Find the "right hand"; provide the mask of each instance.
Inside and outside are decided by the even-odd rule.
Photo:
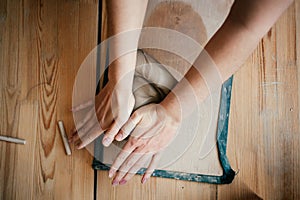
[[[182,121],[180,107],[167,101],[159,104],[148,104],[136,110],[122,128],[122,129],[115,138],[120,141],[127,137],[130,133],[128,140],[122,150],[116,158],[109,172],[109,177],[114,177],[113,181],[113,185],[124,184],[134,176],[140,168],[145,167],[147,161],[151,160],[142,178],[142,183],[145,183],[150,177],[154,170],[157,166],[161,155],[163,151],[173,140]]]

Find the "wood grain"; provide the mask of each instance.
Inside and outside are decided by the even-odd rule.
[[[17,147],[15,164],[14,169],[14,175],[15,173],[14,182],[14,187],[15,199],[33,199],[34,195],[34,179],[36,175],[35,169],[31,166],[34,163],[36,146],[38,118],[38,106],[37,102],[29,102],[25,101],[20,104],[19,120],[23,123],[19,123],[18,132],[18,136],[22,138],[27,138],[26,145],[22,146],[18,145]],[[26,183],[26,188],[24,185],[19,183]]]
[[[2,134],[23,138],[27,140],[27,144],[23,146],[0,142],[0,199],[93,199],[94,174],[91,167],[92,157],[86,150],[78,151],[73,149],[73,157],[66,157],[57,126],[57,119],[63,120],[66,126],[67,132],[74,126],[70,110],[73,84],[75,76],[81,63],[88,54],[97,44],[97,1],[60,1],[56,0],[46,1],[1,1],[0,8],[0,65],[1,75],[0,96],[1,122],[0,129]]]
[[[108,178],[108,173],[105,171],[98,171],[98,178],[97,199],[118,200],[132,199],[153,200],[174,200],[172,199],[185,200],[187,199],[192,200],[198,200],[201,196],[201,199],[216,199],[217,185],[201,184],[193,183],[189,182],[170,179],[156,178],[152,178],[145,184],[141,184],[141,176],[135,176],[130,182],[123,186],[112,187],[111,183],[111,179]]]
[[[72,147],[73,157],[66,157],[56,124],[57,119],[63,120],[69,132],[73,125],[72,118],[70,113],[72,88],[75,76],[81,62],[96,45],[97,23],[97,0],[62,1],[56,0],[45,1],[23,0],[1,0],[0,8],[0,134],[27,139],[27,144],[23,146],[0,142],[0,199],[93,199],[93,172],[91,168],[92,157],[85,150],[77,151]],[[112,187],[105,171],[98,172],[98,199],[296,199],[300,199],[300,177],[299,133],[300,116],[299,112],[300,98],[300,17],[300,0],[296,0],[263,40],[241,70],[235,75],[231,113],[228,152],[231,164],[239,170],[239,174],[231,185],[218,186],[157,178],[153,178],[144,185],[140,184],[140,176],[137,176],[124,187]]]
[[[199,197],[206,199],[216,199],[217,185],[201,184],[189,182],[174,180],[159,178],[152,178],[147,184],[143,185],[139,182],[141,181],[141,176],[134,177],[127,185],[118,187],[111,187],[111,180],[107,177],[107,172],[98,171],[98,180],[97,199],[167,199],[199,199]],[[160,1],[150,1],[148,7],[154,7],[152,14],[148,9],[146,15],[146,19],[144,23],[144,27],[161,27],[173,29],[181,32],[193,38],[201,44],[205,43],[207,40],[206,30],[200,16],[195,12],[191,6],[185,3],[177,2],[160,3]],[[180,72],[186,71],[186,69],[191,65],[178,56],[166,52],[151,50],[151,52],[148,48],[148,52],[156,59],[165,64],[173,67]],[[105,31],[108,25],[104,22],[102,31]],[[194,19],[193,23],[189,24],[189,20]],[[155,8],[154,4],[158,4],[157,8]],[[152,37],[159,37],[157,34]]]
[[[230,123],[230,129],[228,149],[231,163],[240,171],[234,184],[227,186],[221,186],[218,190],[218,196],[222,199],[232,199],[232,193],[236,194],[235,199],[258,199],[258,197],[265,199],[299,199],[300,188],[299,185],[299,166],[300,162],[299,149],[299,143],[300,139],[299,130],[299,63],[297,64],[297,56],[299,49],[299,40],[296,42],[296,33],[299,32],[299,23],[295,16],[299,11],[299,1],[296,1],[279,20],[276,24],[263,39],[256,50],[248,60],[242,69],[235,75]]]
[[[255,51],[249,58],[240,71],[236,73],[234,80],[228,149],[228,156],[233,167],[239,172],[233,183],[229,185],[218,186],[157,178],[153,178],[143,186],[140,183],[140,176],[136,177],[125,186],[112,187],[106,171],[98,171],[98,192],[97,199],[226,199],[299,199],[300,187],[299,175],[300,163],[299,147],[300,137],[299,133],[300,115],[299,107],[300,103],[300,56],[300,40],[298,36],[300,32],[300,1],[296,0],[264,38]]]
[[[19,12],[17,1],[8,1],[1,5],[1,9],[5,16],[5,19],[1,20],[1,46],[0,50],[1,58],[0,62],[1,66],[0,68],[1,76],[1,90],[0,95],[1,113],[0,126],[1,134],[11,136],[17,137],[18,133],[17,128],[18,130],[19,109],[18,100],[20,97],[20,82],[18,70],[18,51],[17,53],[18,46],[19,28],[19,24],[14,22],[18,20]],[[15,165],[17,151],[16,146],[10,143],[5,143],[1,142],[0,145],[1,156],[0,172],[1,177],[0,182],[0,199],[11,199],[15,198],[14,185],[15,175],[13,166]],[[8,15],[8,10],[11,11]]]

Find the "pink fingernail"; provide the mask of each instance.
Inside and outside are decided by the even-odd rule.
[[[103,145],[107,147],[108,147],[111,142],[111,140],[108,136],[108,138],[104,138],[103,141]]]
[[[113,180],[112,185],[115,186],[119,184],[120,183],[116,180]]]
[[[146,183],[149,178],[143,178],[142,180],[142,184]]]
[[[109,171],[108,177],[111,178],[112,178],[114,174],[113,171]]]
[[[116,137],[116,140],[120,141],[121,140],[122,140],[123,135],[119,133]]]
[[[124,179],[123,179],[118,183],[121,185],[123,185],[127,183],[128,182]]]
[[[77,149],[81,149],[82,147],[82,145],[81,144],[77,144],[76,147]]]

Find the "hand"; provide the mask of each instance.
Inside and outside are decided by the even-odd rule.
[[[145,183],[150,177],[157,165],[162,152],[171,142],[176,135],[181,119],[180,112],[170,112],[167,108],[160,104],[151,104],[144,106],[135,111],[116,136],[116,140],[120,141],[127,137],[131,133],[129,139],[115,160],[109,172],[109,178],[114,176],[113,185],[121,184],[122,185],[132,178],[136,172],[151,160],[141,182]]]
[[[85,118],[76,126],[77,130],[70,139],[69,142],[77,143],[77,148],[80,149],[84,147],[90,143],[105,131],[106,131],[105,135],[103,139],[103,145],[109,146],[114,139],[115,135],[119,132],[119,130],[122,126],[129,118],[134,106],[135,102],[131,87],[127,88],[122,88],[120,84],[115,84],[112,82],[108,82],[106,85],[95,98],[95,109],[94,108],[94,101],[90,101],[84,104],[78,106],[72,109],[73,112],[76,112],[89,108],[89,110]],[[96,109],[96,113],[101,129],[99,131],[99,127],[95,120],[91,120]]]

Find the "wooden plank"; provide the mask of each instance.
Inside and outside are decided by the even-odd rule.
[[[242,69],[235,75],[230,123],[230,128],[228,148],[228,154],[231,162],[235,168],[240,170],[237,178],[233,184],[228,186],[220,186],[218,189],[218,198],[223,199],[232,199],[234,193],[236,199],[257,199],[261,198],[266,199],[295,199],[299,198],[299,166],[300,162],[298,149],[300,140],[299,131],[299,89],[297,83],[299,83],[299,78],[296,61],[296,34],[295,3],[286,12],[264,38],[256,50],[248,60]],[[299,5],[299,0],[295,2]]]
[[[106,171],[98,171],[97,199],[117,200],[128,199],[158,200],[183,200],[190,199],[188,200],[209,199],[215,199],[216,195],[216,186],[207,184],[195,183],[184,181],[174,180],[170,179],[156,178],[152,178],[144,185],[140,183],[141,179],[141,176],[136,176],[127,184],[123,186],[119,186],[113,187]]]
[[[300,98],[299,63],[299,47],[300,21],[299,17],[300,1],[296,0],[294,5],[284,14],[275,26],[262,41],[257,49],[239,72],[235,76],[233,92],[228,150],[231,163],[235,168],[241,170],[232,185],[219,186],[216,192],[213,187],[207,188],[197,184],[184,183],[188,189],[185,199],[193,199],[192,194],[196,198],[203,197],[207,199],[215,196],[209,194],[217,194],[218,199],[299,199],[299,150],[299,112]],[[139,186],[139,177],[135,177],[127,186],[115,187],[110,187],[110,181],[107,177],[107,172],[98,172],[98,199],[115,199],[132,198],[155,199],[180,199],[182,194],[176,185],[181,185],[181,181],[176,181],[152,178],[145,189]],[[207,190],[203,193],[195,195],[195,191],[202,191],[197,187],[202,187]],[[145,195],[140,196],[140,192]]]
[[[76,74],[82,62],[89,53],[97,44],[97,8],[98,4],[97,1],[62,1],[58,7],[58,35],[59,45],[58,43],[59,52],[62,52],[58,63],[59,69],[58,80],[59,84],[57,100],[57,119],[63,120],[68,134],[73,127],[73,117],[70,111],[72,104],[72,96],[73,86]],[[94,173],[91,167],[92,160],[93,158],[88,151],[85,150],[77,151],[72,144],[72,156],[66,156],[64,150],[62,142],[59,136],[55,147],[57,155],[56,158],[56,172],[54,178],[56,182],[55,189],[55,199],[93,199],[93,195]],[[56,127],[56,134],[58,134],[58,130]]]
[[[300,32],[300,0],[295,0],[295,9],[296,35],[295,33],[296,39],[296,63],[298,74],[297,73],[298,87],[298,105],[300,108],[300,69],[299,71],[300,65],[300,36],[299,38]],[[298,159],[298,161],[295,161],[294,164],[294,176],[293,181],[294,195],[294,199],[300,199],[300,181],[297,181],[299,180],[300,168],[300,152],[298,151],[293,151],[293,155],[294,159]],[[295,141],[294,146],[296,148],[300,146],[300,139],[299,139]],[[298,109],[298,123],[296,120],[296,123],[300,124],[300,112]],[[298,134],[299,136],[299,131]]]
[[[7,14],[7,1],[5,0],[1,1],[0,2],[0,23],[6,20]]]
[[[0,134],[17,137],[18,133],[18,117],[19,109],[18,102],[20,93],[20,80],[18,77],[18,52],[19,30],[19,24],[14,22],[19,20],[19,6],[18,1],[7,1],[1,4],[1,17],[2,15],[0,34],[1,32],[0,63],[1,80],[0,103],[1,114],[0,125]],[[15,175],[13,166],[15,166],[16,156],[16,145],[11,143],[0,142],[0,177],[0,199],[15,199],[14,184]]]
[[[38,106],[37,102],[29,102],[25,101],[20,104],[20,108],[19,119],[20,121],[18,131],[18,137],[26,139],[26,145],[22,146],[18,145],[16,148],[16,157],[14,169],[14,175],[15,173],[14,181],[14,185],[15,199],[33,199],[34,195],[34,178],[36,175],[33,165],[35,157],[34,157],[36,146],[37,125],[38,121]],[[24,183],[27,185],[24,188]]]
[[[76,73],[82,61],[95,46],[97,37],[97,8],[98,2],[93,0],[87,1],[61,1],[55,0],[38,2],[30,0],[28,1],[5,1],[5,4],[0,3],[0,17],[6,15],[5,19],[0,19],[1,28],[0,33],[0,77],[0,101],[1,117],[0,134],[7,134],[11,136],[24,137],[27,141],[26,146],[17,146],[13,144],[0,142],[0,199],[93,199],[93,192],[94,174],[91,167],[92,157],[86,150],[74,151],[71,157],[66,156],[56,123],[58,119],[62,119],[65,123],[68,133],[73,125],[72,115],[70,111],[71,105],[72,89]]]
[[[52,1],[38,2],[36,6],[37,28],[37,32],[36,36],[38,41],[37,44],[38,66],[37,70],[38,82],[42,84],[38,89],[38,95],[39,113],[38,126],[37,145],[35,153],[35,157],[36,157],[34,165],[37,176],[35,176],[35,181],[34,194],[36,199],[54,199],[55,192],[53,192],[56,180],[54,178],[57,171],[56,166],[56,153],[55,144],[59,138],[56,131],[57,111],[58,76],[58,61],[59,57],[58,44],[58,34],[57,36],[58,28],[57,24],[58,22],[58,5],[57,1],[53,0]]]

